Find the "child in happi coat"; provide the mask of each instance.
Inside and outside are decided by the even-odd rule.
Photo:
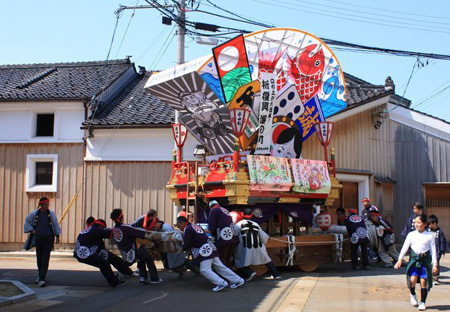
[[[356,209],[349,209],[349,214],[346,218],[345,223],[350,240],[351,258],[351,263],[353,270],[357,270],[360,268],[358,262],[358,255],[357,251],[360,246],[361,250],[361,261],[364,269],[369,270],[368,248],[369,242],[368,234],[363,217],[359,216]]]
[[[200,266],[200,271],[203,276],[216,285],[212,290],[216,292],[220,291],[228,286],[234,289],[244,284],[244,280],[223,264],[219,258],[217,248],[210,240],[202,228],[198,225],[189,223],[187,219],[183,216],[177,217],[177,226],[183,233],[182,237],[183,243],[182,251],[191,250],[193,258],[194,264]]]
[[[437,259],[438,273],[435,275],[433,275],[433,279],[434,285],[439,285],[440,262],[440,258],[444,255],[448,247],[447,241],[443,231],[438,225],[438,220],[437,216],[433,215],[429,215],[429,231],[434,234],[435,238],[435,242],[437,255]]]
[[[432,274],[437,274],[438,271],[435,241],[434,235],[426,230],[428,223],[427,216],[423,214],[415,218],[415,225],[416,231],[413,231],[408,234],[400,253],[399,259],[393,268],[399,269],[402,263],[402,259],[411,247],[410,261],[407,267],[407,283],[410,290],[410,301],[414,308],[418,306],[418,310],[422,311],[426,311],[426,300],[428,292],[432,286]],[[420,280],[421,292],[421,302],[418,303],[414,285]]]
[[[151,234],[142,228],[135,228],[128,224],[124,224],[122,209],[114,209],[110,216],[115,223],[115,226],[113,230],[113,235],[114,239],[123,259],[129,267],[137,261],[138,261],[139,274],[141,275],[140,282],[146,284],[158,284],[164,281],[158,277],[157,270],[153,260],[149,253],[143,248],[137,248],[136,243],[136,238],[147,239],[151,239]],[[148,278],[146,267],[149,269],[150,277],[150,281]]]
[[[78,235],[74,251],[74,256],[80,263],[84,263],[99,268],[102,274],[107,280],[112,287],[117,287],[125,285],[127,281],[120,281],[111,268],[111,264],[123,274],[127,276],[133,276],[133,272],[124,262],[121,258],[110,252],[105,248],[104,239],[112,237],[112,229],[106,227],[106,222],[102,219],[97,220],[90,216],[86,222],[87,228],[85,229]]]
[[[423,210],[423,206],[420,202],[416,202],[413,206],[413,215],[411,215],[401,232],[401,236],[405,238],[407,237],[408,233],[415,230],[415,221],[414,221],[416,217],[421,215],[424,213]]]

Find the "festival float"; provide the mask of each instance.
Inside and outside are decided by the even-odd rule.
[[[239,36],[213,48],[211,55],[153,74],[146,83],[145,89],[179,112],[179,122],[172,125],[174,137],[179,151],[174,151],[171,177],[166,186],[175,205],[183,208],[200,224],[207,222],[208,202],[214,199],[230,210],[236,219],[244,207],[253,207],[253,217],[271,237],[266,247],[272,259],[277,266],[295,265],[306,271],[315,270],[320,263],[327,263],[342,260],[343,234],[329,234],[327,230],[331,223],[331,217],[325,210],[338,198],[340,185],[336,178],[334,152],[332,148],[328,160],[328,150],[333,124],[325,119],[346,108],[346,92],[343,72],[336,57],[322,40],[301,30],[282,28],[274,28]],[[183,161],[182,148],[188,132],[195,137],[208,153],[202,161]],[[324,148],[324,160],[302,158],[302,147],[307,141],[318,138]]]

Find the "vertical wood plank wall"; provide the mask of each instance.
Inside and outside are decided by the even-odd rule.
[[[171,170],[171,162],[117,162],[86,162],[86,174],[87,178],[86,193],[86,217],[91,215],[97,218],[102,218],[106,220],[108,225],[112,225],[109,215],[114,208],[122,208],[124,212],[125,223],[129,223],[145,213],[151,208],[156,209],[160,218],[166,222],[173,223],[172,208],[172,204],[168,192],[165,187],[170,178]]]
[[[366,111],[361,113],[336,122],[334,126],[331,142],[329,148],[335,148],[336,158],[336,167],[340,169],[361,170],[370,170],[374,175],[382,177],[390,177],[391,163],[389,148],[390,131],[389,127],[390,121],[386,120],[378,130],[374,128],[370,111]],[[316,135],[315,133],[303,144],[303,158],[312,159],[320,159],[324,160],[324,149],[320,144]],[[375,195],[375,186],[372,176],[370,186],[370,193]]]
[[[422,182],[450,182],[450,142],[425,133],[407,126],[391,121],[391,153],[390,157],[392,160],[391,165],[392,179],[399,181],[394,187],[394,215],[397,217],[393,219],[395,228],[401,229],[405,224],[407,219],[412,213],[412,204],[418,201],[425,203]]]
[[[36,209],[38,200],[42,195],[51,199],[50,209],[56,212],[57,217],[59,218],[75,193],[79,190],[78,198],[63,222],[62,227],[63,234],[61,238],[63,243],[74,243],[76,236],[83,224],[82,201],[83,196],[82,192],[84,145],[78,143],[70,144],[66,143],[38,144],[0,144],[0,242],[24,242],[27,236],[23,232],[23,224],[27,215]],[[50,192],[46,193],[26,192],[25,182],[27,154],[58,154],[58,168],[57,193]]]

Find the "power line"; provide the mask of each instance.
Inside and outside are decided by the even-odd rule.
[[[342,15],[350,16],[354,16],[350,14],[345,14],[335,15],[316,12],[303,9],[299,9],[295,7],[283,5],[280,3],[287,3],[279,0],[275,3],[277,4],[260,0],[252,0],[252,1],[263,4],[279,8],[283,8],[304,13],[309,13],[318,15],[322,16],[326,16],[339,19],[355,21],[359,22],[384,26],[398,28],[424,31],[436,33],[450,33],[450,31],[444,31],[427,29],[415,27],[411,27],[395,25],[389,25],[384,23],[368,21],[369,18],[359,19],[359,15],[358,18],[354,18],[344,17]],[[395,22],[389,21],[373,18],[370,19],[374,20],[378,20],[393,23]],[[403,24],[408,24],[406,23],[400,23]]]
[[[435,24],[446,25],[450,25],[450,23],[443,22],[429,21],[417,19],[414,19],[392,15],[383,14],[352,9],[346,8],[330,5],[326,5],[314,2],[303,0],[292,0],[292,1],[311,4],[311,5],[320,7],[323,11],[323,8],[332,8],[338,10],[348,12],[346,11],[352,12],[359,13],[373,16],[374,15],[383,17],[399,19],[408,21],[412,21],[422,23]],[[438,27],[441,28],[449,29],[448,27]],[[329,12],[331,11],[327,10],[325,10]]]
[[[349,6],[357,7],[366,8],[374,10],[383,11],[385,12],[396,13],[410,16],[412,15],[417,16],[434,18],[450,20],[450,18],[446,17],[435,16],[422,14],[410,13],[412,12],[397,11],[389,9],[382,9],[368,6],[358,5],[357,4],[340,1],[334,0],[323,0],[325,1],[334,3],[338,3]]]

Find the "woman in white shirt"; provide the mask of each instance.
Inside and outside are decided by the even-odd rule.
[[[437,274],[437,259],[436,254],[435,239],[433,234],[426,231],[426,228],[428,224],[426,215],[423,214],[415,218],[415,225],[416,231],[413,231],[408,234],[400,253],[398,261],[393,268],[398,269],[401,267],[403,258],[411,247],[411,252],[410,261],[407,267],[407,283],[410,290],[410,296],[411,304],[422,311],[426,310],[425,302],[429,290],[432,286],[432,274]],[[415,286],[419,279],[420,277],[421,293],[421,300],[420,304],[418,303],[415,291]]]

